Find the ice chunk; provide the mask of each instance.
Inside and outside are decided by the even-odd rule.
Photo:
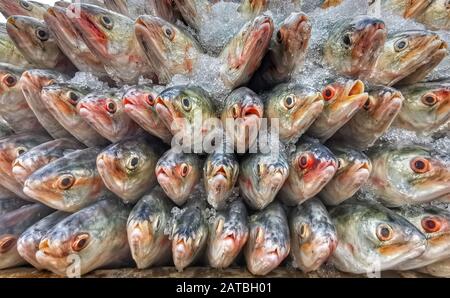
[[[107,89],[109,88],[107,83],[105,82],[100,81],[95,75],[89,72],[77,72],[73,78],[68,81],[69,84],[75,85],[80,87],[81,88],[86,88],[94,90],[98,90]]]

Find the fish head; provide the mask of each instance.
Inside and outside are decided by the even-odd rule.
[[[342,74],[351,77],[369,74],[375,64],[387,37],[387,32],[385,24],[382,20],[366,15],[362,15],[351,18],[345,19],[338,23],[331,32],[324,46],[324,58],[327,63]]]
[[[146,119],[151,125],[151,126],[156,128],[157,125],[165,125],[161,123],[155,108],[156,100],[158,93],[155,89],[150,86],[138,86],[132,87],[125,92],[122,98],[122,102],[126,113],[134,115],[139,118]]]
[[[32,69],[24,72],[20,80],[24,94],[28,94],[31,96],[37,96],[34,94],[40,94],[41,90],[44,86],[47,86],[57,82],[64,77],[59,73],[54,71],[41,69]]]
[[[379,86],[372,88],[369,92],[368,100],[364,103],[363,108],[360,112],[362,117],[364,114],[365,124],[361,120],[360,125],[367,125],[372,131],[377,127],[381,128],[380,134],[384,129],[384,125],[392,122],[401,109],[404,98],[401,92],[393,88],[385,86]]]
[[[45,5],[34,1],[18,0],[0,0],[0,12],[6,17],[14,15],[20,15],[34,17],[40,19],[42,19],[45,12]]]
[[[64,7],[55,6],[47,9],[46,13],[44,15],[44,20],[48,25],[51,32],[55,35],[55,39],[58,41],[60,46],[69,49],[73,51],[81,51],[86,49],[86,45],[82,39],[81,35],[77,31],[73,25],[70,18],[70,14],[66,13],[69,11]]]
[[[198,182],[201,176],[201,163],[199,158],[194,154],[189,154],[179,153],[169,150],[160,158],[156,166],[155,173],[158,182],[166,194],[179,205],[183,204],[194,187]]]
[[[449,30],[450,26],[450,5],[448,0],[436,0],[432,2],[418,19],[422,22],[427,25],[428,28],[436,30]],[[424,1],[427,2],[429,1]]]
[[[0,91],[2,95],[3,96],[9,94],[15,93],[16,92],[20,92],[20,85],[19,81],[23,71],[18,68],[9,66],[9,65],[4,64],[0,64]]]

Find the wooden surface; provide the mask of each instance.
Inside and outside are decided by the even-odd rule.
[[[246,269],[240,268],[229,268],[224,270],[220,270],[203,267],[191,267],[186,269],[182,272],[177,272],[174,267],[161,267],[150,269],[141,270],[134,268],[102,270],[97,270],[87,274],[82,277],[91,278],[89,277],[100,278],[192,278],[196,277],[203,278],[249,278],[256,277],[249,273]],[[354,278],[367,277],[338,272],[321,270],[316,272],[305,274],[298,270],[287,268],[278,268],[265,277],[277,278],[282,277],[307,278]],[[39,271],[33,268],[26,267],[0,270],[0,278],[56,278],[58,276],[47,271]],[[394,278],[408,278],[429,277],[420,273],[410,271],[404,272],[398,272],[391,271],[382,273],[381,277]]]

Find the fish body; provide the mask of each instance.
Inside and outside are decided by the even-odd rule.
[[[0,216],[1,216],[7,213],[15,210],[25,205],[29,204],[29,202],[23,200],[12,196],[8,198],[0,198]]]

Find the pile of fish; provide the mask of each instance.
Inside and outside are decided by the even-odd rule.
[[[266,275],[279,266],[295,267],[302,271],[333,270],[361,274],[391,270],[416,270],[437,276],[450,276],[450,72],[448,52],[450,9],[448,0],[382,0],[378,1],[278,0],[211,1],[207,0],[122,0],[58,1],[52,6],[24,0],[0,0],[0,11],[8,21],[0,27],[0,269],[29,265],[65,276],[79,276],[99,268],[175,266],[179,272],[189,266],[208,266],[221,269],[233,266],[246,267],[253,275]]]

